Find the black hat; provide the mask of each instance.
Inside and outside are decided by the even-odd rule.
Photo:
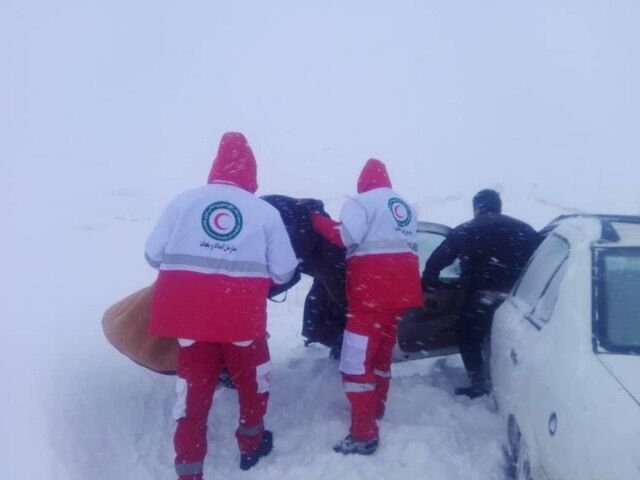
[[[477,193],[473,198],[473,207],[479,211],[479,213],[501,213],[502,207],[501,199],[499,193],[494,190],[486,189]]]

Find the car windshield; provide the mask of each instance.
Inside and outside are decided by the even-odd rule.
[[[610,352],[632,354],[640,354],[640,248],[609,248],[600,250],[597,254],[597,268],[595,296],[596,302],[596,327],[600,346]]]

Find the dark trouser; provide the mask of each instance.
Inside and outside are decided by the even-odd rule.
[[[483,356],[483,350],[488,345],[493,315],[501,302],[492,297],[479,293],[471,293],[465,302],[458,321],[457,328],[459,337],[460,351],[465,368],[473,386],[485,386],[488,378],[488,373]]]
[[[343,335],[346,324],[346,309],[335,303],[331,298],[324,285],[319,280],[314,280],[313,284],[306,298],[304,307],[302,335],[307,338],[307,343],[320,343],[330,348],[335,347],[339,348],[342,344]]]

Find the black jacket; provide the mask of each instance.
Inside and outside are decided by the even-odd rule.
[[[310,199],[298,199],[281,195],[268,195],[261,197],[279,211],[297,257],[300,262],[297,272],[293,279],[286,284],[273,287],[270,291],[270,297],[279,294],[289,289],[299,281],[301,273],[307,274],[324,285],[333,301],[341,305],[346,305],[345,288],[346,268],[345,251],[322,238],[313,228],[311,220],[311,211],[317,211],[324,212],[324,206],[320,200]]]
[[[439,274],[446,267],[454,262],[456,258],[460,259],[462,273],[461,282],[468,291],[486,290],[507,292],[512,288],[521,272],[540,242],[538,233],[528,224],[505,215],[489,213],[480,216],[455,228],[433,253],[426,263],[422,278],[423,291],[427,291],[431,288],[437,287]]]

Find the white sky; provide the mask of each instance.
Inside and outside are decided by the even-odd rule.
[[[370,155],[388,162],[392,175],[403,180],[398,188],[419,202],[424,198],[473,193],[478,187],[511,185],[528,194],[533,191],[588,210],[611,203],[627,212],[640,213],[640,197],[636,189],[640,146],[640,3],[636,1],[407,1],[204,1],[3,1],[0,10],[0,46],[4,73],[0,77],[2,170],[25,181],[22,165],[29,164],[28,181],[41,174],[44,184],[63,168],[70,187],[91,183],[105,189],[116,183],[135,190],[176,178],[186,187],[205,178],[219,135],[228,128],[245,131],[258,156],[262,191],[302,195],[339,196],[352,190],[358,169]]]

